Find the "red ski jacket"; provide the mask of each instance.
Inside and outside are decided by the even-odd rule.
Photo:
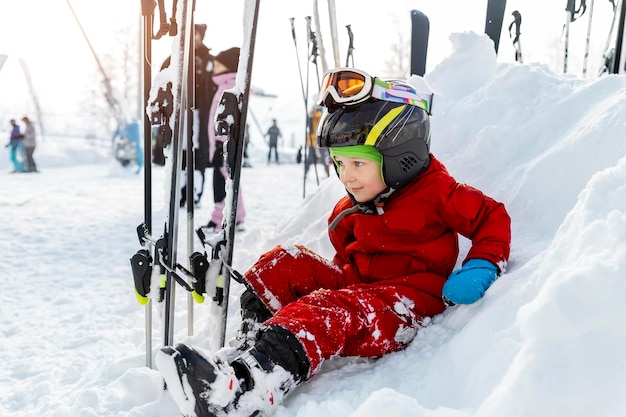
[[[405,284],[440,298],[443,284],[454,268],[459,252],[458,233],[471,240],[472,246],[465,259],[479,258],[493,262],[502,270],[505,266],[510,252],[510,218],[503,204],[496,201],[474,188],[457,182],[449,174],[441,162],[431,155],[431,163],[428,169],[406,186],[395,192],[382,208],[384,213],[380,215],[365,214],[358,212],[348,214],[328,233],[336,252],[333,262],[342,269],[348,283],[364,282],[368,283]],[[346,196],[337,203],[329,219],[329,224],[343,211],[353,207],[352,201]]]
[[[459,252],[458,233],[470,239],[473,243],[466,259],[477,258],[491,261],[502,270],[508,259],[510,248],[510,219],[503,205],[474,188],[456,182],[438,160],[431,156],[430,167],[408,185],[393,193],[382,208],[382,213],[372,214],[357,211],[348,196],[338,202],[329,219],[329,237],[337,252],[331,262],[304,247],[296,245],[281,245],[264,254],[245,274],[245,278],[274,316],[264,324],[279,326],[294,334],[304,349],[310,364],[310,376],[316,373],[324,360],[338,355],[345,356],[379,357],[386,353],[404,348],[415,336],[424,318],[441,313],[446,308],[441,298],[443,285],[455,266]]]

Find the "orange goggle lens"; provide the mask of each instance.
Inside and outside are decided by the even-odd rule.
[[[366,84],[366,76],[357,72],[344,70],[339,72],[329,73],[326,74],[322,82],[320,93],[320,98],[324,98],[332,90],[335,100],[339,102],[343,102],[343,99],[350,99],[363,94]]]

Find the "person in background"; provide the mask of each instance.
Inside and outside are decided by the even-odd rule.
[[[279,128],[278,128],[276,119],[272,119],[272,125],[265,134],[265,136],[269,136],[269,142],[268,140],[269,149],[267,162],[270,163],[271,159],[272,151],[274,151],[275,159],[276,164],[279,164],[278,149],[277,150],[278,142],[278,138],[281,137],[282,139],[282,134]]]
[[[212,157],[214,208],[209,221],[203,229],[210,232],[221,229],[223,218],[223,211],[225,207],[226,191],[226,181],[228,177],[228,173],[223,156],[223,148],[226,137],[216,135],[215,130],[215,117],[221,99],[222,93],[226,90],[235,86],[240,52],[240,48],[234,47],[221,52],[215,56],[213,72],[213,81],[217,87],[211,106],[208,131],[210,148]],[[245,209],[241,190],[239,190],[236,222],[238,230],[243,230],[243,222],[245,218]]]
[[[385,81],[353,68],[341,68],[326,72],[319,101],[325,108],[317,132],[317,146],[329,149],[336,172],[347,193],[335,206],[328,220],[328,236],[336,252],[332,259],[325,259],[304,246],[282,244],[265,253],[242,277],[246,288],[241,297],[242,327],[239,347],[206,354],[186,344],[163,347],[156,357],[156,363],[179,409],[199,415],[270,415],[293,389],[318,374],[326,360],[339,356],[375,358],[406,348],[432,317],[443,312],[447,305],[475,303],[506,268],[510,252],[510,218],[503,204],[487,196],[477,189],[456,181],[430,150],[431,133],[430,120],[432,96],[422,78],[412,77],[412,85],[401,81]],[[459,254],[459,234],[472,241],[461,268],[454,270]]]
[[[26,115],[21,119],[25,123],[25,127],[23,143],[25,155],[25,172],[38,172],[37,166],[33,157],[34,152],[37,144],[36,137],[36,130],[34,125],[32,121]]]
[[[24,172],[24,166],[22,162],[24,158],[23,152],[23,137],[24,137],[21,133],[19,125],[16,122],[14,118],[10,120],[11,127],[11,131],[10,135],[9,142],[6,146],[10,152],[10,159],[12,163],[14,168],[11,173]]]
[[[203,43],[207,28],[207,24],[194,24],[195,85],[194,104],[194,131],[193,135],[194,145],[194,204],[199,207],[204,190],[206,169],[211,166],[209,144],[209,121],[211,105],[217,88],[212,79],[214,56],[210,53],[210,49]],[[185,206],[187,195],[187,182],[186,171],[184,171],[181,180],[181,194],[180,207]],[[182,167],[186,167],[187,150],[186,139],[183,143],[183,154]],[[172,57],[168,57],[161,66],[161,70],[169,67]]]

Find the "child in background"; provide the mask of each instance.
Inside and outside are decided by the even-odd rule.
[[[213,81],[217,87],[211,106],[208,131],[209,141],[209,148],[212,156],[213,176],[213,185],[214,207],[209,222],[202,228],[208,232],[210,232],[221,229],[226,196],[226,180],[228,177],[228,172],[223,159],[223,147],[226,137],[215,135],[215,117],[223,92],[235,86],[240,52],[240,48],[234,47],[221,52],[214,58],[213,77]],[[238,230],[242,230],[245,217],[245,210],[241,190],[239,190],[238,197],[236,220]]]

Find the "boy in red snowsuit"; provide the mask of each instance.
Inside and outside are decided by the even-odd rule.
[[[469,304],[478,300],[506,266],[510,249],[510,219],[503,205],[474,188],[455,182],[441,162],[429,153],[430,135],[429,117],[432,95],[418,92],[413,85],[397,81],[386,82],[358,70],[344,68],[326,72],[318,104],[326,107],[317,132],[318,146],[329,149],[340,179],[348,194],[336,204],[329,219],[329,237],[337,254],[329,261],[301,246],[279,246],[265,254],[244,274],[248,289],[242,295],[243,332],[247,339],[237,351],[205,357],[189,346],[165,347],[157,358],[157,364],[183,414],[201,416],[232,415],[253,415],[257,412],[272,413],[288,392],[317,373],[324,360],[337,356],[357,356],[373,358],[405,348],[413,339],[425,319],[443,312],[447,304]],[[460,269],[453,272],[459,252],[458,233],[471,240],[472,245]]]

